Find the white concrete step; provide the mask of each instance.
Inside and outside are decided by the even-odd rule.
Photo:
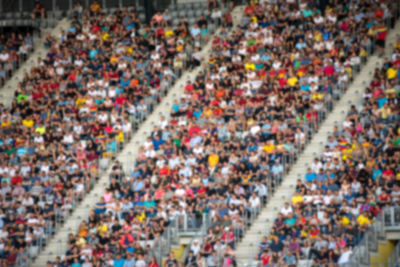
[[[320,127],[319,131],[313,137],[311,141],[306,147],[304,151],[299,155],[299,159],[284,178],[282,184],[285,194],[281,193],[281,187],[278,187],[275,193],[261,212],[245,235],[241,242],[236,247],[235,252],[236,258],[241,265],[248,264],[253,260],[262,236],[258,233],[260,230],[264,233],[268,233],[272,224],[284,202],[282,198],[283,194],[289,200],[295,189],[287,190],[288,185],[295,185],[298,178],[303,179],[306,172],[307,167],[311,162],[312,155],[320,155],[324,147],[320,143],[324,144],[334,125],[341,122],[345,119],[345,115],[350,106],[349,101],[357,106],[361,105],[362,97],[362,92],[367,84],[371,81],[371,73],[377,67],[381,66],[383,59],[373,55],[369,57],[367,62],[355,78],[355,79],[341,98],[339,102],[335,105],[334,109],[327,117]],[[400,32],[400,22],[398,22],[395,29],[390,31],[388,37],[386,50],[386,56],[390,56],[392,51],[392,45],[396,39],[396,33]],[[249,247],[250,243],[254,246]],[[269,223],[265,222],[269,219]],[[263,225],[262,229],[259,225]]]

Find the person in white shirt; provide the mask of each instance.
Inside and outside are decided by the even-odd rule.
[[[313,163],[311,164],[311,168],[313,173],[319,173],[320,169],[324,168],[323,167],[323,166],[322,162],[317,159],[319,158],[315,158]]]
[[[289,213],[293,213],[293,209],[289,204],[288,202],[285,202],[284,206],[281,208],[280,213],[286,217]]]
[[[259,212],[260,204],[260,199],[258,195],[254,192],[253,193],[249,199],[250,209],[250,211],[254,213],[254,212],[257,213]]]
[[[338,264],[341,265],[339,264],[344,264],[348,263],[352,254],[352,252],[347,245],[344,249],[344,251],[340,256],[338,260]]]
[[[164,130],[167,125],[168,127],[168,122],[165,118],[165,116],[161,116],[160,121],[158,123],[161,129]]]
[[[196,256],[197,256],[197,255],[200,251],[201,247],[199,242],[196,238],[193,242],[193,244],[191,246],[191,250],[193,251],[193,255]]]

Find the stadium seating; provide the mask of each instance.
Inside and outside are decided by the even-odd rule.
[[[345,1],[321,9],[315,2],[289,1],[251,1],[246,7],[237,27],[232,28],[231,7],[211,4],[218,1],[171,4],[166,11],[155,14],[147,26],[143,9],[131,7],[102,9],[96,1],[85,10],[78,4],[65,14],[72,21],[57,39],[49,35],[48,52],[21,80],[10,108],[0,107],[0,202],[0,266],[28,266],[78,203],[94,186],[98,177],[111,166],[110,182],[97,202],[79,224],[76,231],[69,234],[64,253],[48,266],[178,266],[173,251],[167,256],[160,252],[163,247],[169,249],[165,234],[172,228],[181,231],[202,229],[201,238],[193,239],[182,256],[185,266],[235,266],[235,246],[268,200],[322,121],[371,53],[382,50],[387,29],[384,23],[393,24],[391,1],[366,0],[361,3]],[[358,244],[377,213],[386,205],[400,204],[399,174],[400,132],[398,103],[400,75],[400,39],[391,59],[373,73],[374,79],[365,91],[363,109],[351,108],[342,124],[329,138],[324,152],[314,160],[303,180],[299,180],[290,202],[284,204],[270,233],[260,243],[256,259],[261,266],[280,265],[298,265],[302,262],[327,263],[348,263],[352,247]],[[182,95],[172,103],[169,116],[162,116],[139,149],[132,171],[114,160],[137,128],[153,110],[184,71],[199,66],[201,70],[193,81],[187,81]],[[10,12],[3,15],[0,22],[12,25],[32,25],[40,20],[28,19],[29,13]],[[62,16],[62,12],[49,12],[37,27],[51,27]],[[199,51],[211,39],[212,49],[207,63]],[[212,35],[221,24],[222,30]]]
[[[399,174],[399,147],[400,133],[398,99],[399,95],[399,56],[400,40],[394,46],[394,52],[389,60],[385,60],[382,68],[377,68],[371,75],[373,79],[363,91],[363,103],[361,107],[352,106],[348,112],[345,120],[329,136],[324,150],[320,156],[316,157],[304,178],[298,181],[295,192],[290,201],[283,206],[268,237],[260,243],[257,258],[265,265],[271,264],[296,265],[300,262],[307,262],[311,264],[328,264],[344,266],[358,266],[359,262],[351,257],[352,251],[361,241],[376,216],[387,206],[396,206],[400,205]],[[385,27],[380,26],[379,32],[383,32]]]
[[[138,13],[133,10],[115,9],[114,13],[102,14],[102,10],[91,6],[89,11],[95,18],[86,17],[84,13],[73,14],[71,25],[57,38],[53,38],[48,53],[23,79],[16,90],[14,100],[10,109],[2,108],[0,140],[1,174],[1,198],[3,202],[2,232],[2,244],[10,244],[9,251],[1,255],[2,262],[21,266],[34,258],[74,207],[94,185],[96,177],[101,174],[131,137],[134,130],[151,112],[186,67],[192,66],[191,52],[200,49],[206,38],[200,40],[190,35],[185,25],[181,24],[174,30],[162,27],[148,28],[138,23]]]
[[[269,191],[273,190],[289,167],[297,151],[302,149],[308,137],[318,129],[318,124],[331,107],[334,95],[339,97],[365,57],[374,49],[371,42],[360,44],[350,42],[366,35],[364,27],[349,23],[345,14],[326,13],[326,22],[307,6],[303,7],[296,19],[288,19],[292,28],[282,34],[283,27],[278,22],[270,20],[254,22],[253,16],[263,16],[268,7],[267,3],[265,7],[259,6],[248,6],[239,26],[230,37],[225,30],[213,39],[213,52],[208,64],[193,82],[189,82],[181,99],[173,104],[170,119],[161,120],[139,152],[135,169],[132,174],[119,176],[96,206],[100,217],[97,226],[93,225],[93,230],[106,228],[102,225],[113,225],[119,229],[126,227],[115,238],[122,237],[124,242],[111,246],[116,254],[126,255],[132,253],[138,257],[143,253],[143,248],[157,239],[166,221],[180,223],[179,218],[190,218],[195,225],[205,212],[214,220],[209,237],[202,242],[201,253],[197,250],[194,257],[211,255],[215,239],[221,239],[223,248],[218,255],[225,264],[232,260],[232,249],[250,215],[255,217]],[[105,198],[129,198],[121,207],[130,211],[119,215],[115,224],[115,200],[108,204]],[[192,6],[170,7],[171,12],[186,13]],[[299,30],[316,30],[312,37],[296,30],[296,24]],[[312,24],[300,25],[297,20],[310,21],[310,12],[313,19]],[[88,236],[77,234],[81,243],[89,242]],[[343,43],[339,37],[348,34],[350,39],[348,43]],[[108,241],[112,236],[109,227],[105,231]],[[258,41],[257,35],[266,38]],[[148,261],[152,256],[144,254]]]

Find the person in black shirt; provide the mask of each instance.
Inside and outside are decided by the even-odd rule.
[[[165,262],[164,266],[167,267],[178,267],[179,265],[178,266],[178,261],[174,258],[174,254],[175,253],[171,252]]]

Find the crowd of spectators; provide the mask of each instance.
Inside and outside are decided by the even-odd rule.
[[[0,86],[3,86],[6,80],[11,77],[14,71],[26,60],[28,56],[33,50],[33,36],[29,31],[25,33],[19,32],[7,32],[0,34]]]
[[[258,212],[265,192],[279,182],[295,153],[305,144],[307,136],[318,127],[318,123],[331,104],[331,98],[334,91],[342,92],[363,60],[375,48],[376,36],[385,30],[381,25],[390,15],[388,4],[376,5],[372,0],[358,6],[351,2],[339,2],[322,10],[315,4],[303,2],[299,4],[286,2],[257,4],[247,6],[238,28],[229,36],[220,36],[213,40],[213,52],[208,65],[193,83],[188,83],[181,101],[174,104],[170,123],[155,129],[152,135],[153,144],[159,143],[160,137],[164,145],[179,144],[176,152],[171,153],[169,148],[161,152],[162,156],[156,156],[155,168],[168,164],[171,173],[178,165],[176,180],[185,187],[184,195],[191,210],[210,213],[213,221],[209,234],[203,241],[199,251],[195,250],[194,255],[197,259],[197,265],[205,261],[211,266],[231,266],[235,260],[233,253],[236,241],[240,238],[246,223]],[[175,162],[174,154],[178,154],[179,162],[175,165],[169,166],[171,159]],[[205,193],[207,200],[199,196]],[[222,240],[216,247],[216,240]],[[221,244],[226,250],[219,249]],[[150,150],[144,146],[144,152]],[[379,47],[382,42],[376,42]]]
[[[187,51],[201,48],[183,20],[174,30],[168,25],[153,28],[140,25],[135,7],[117,9],[113,14],[104,14],[100,5],[96,1],[86,11],[77,5],[71,23],[58,37],[48,36],[46,43],[49,49],[44,58],[38,58],[37,63],[23,78],[15,90],[15,96],[9,109],[1,105],[0,158],[0,203],[0,256],[1,266],[26,266],[32,257],[37,256],[38,252],[76,204],[92,187],[99,172],[99,167],[106,167],[131,136],[135,123],[144,120],[180,74],[191,55]],[[15,57],[17,50],[22,52],[29,43],[32,47],[32,39],[13,35],[2,46],[0,60],[7,62]],[[115,203],[117,196],[104,199],[95,210],[95,219],[89,221],[89,226],[98,227],[108,222],[109,214],[101,211],[101,206],[107,203],[107,212],[112,201],[118,207],[123,201]],[[81,231],[76,244],[71,240],[72,251],[68,251],[68,263],[75,264],[77,249],[80,254],[84,238],[92,236]],[[163,227],[162,221],[154,224],[154,231],[145,231],[140,234],[146,236],[162,232],[155,227]],[[90,234],[102,240],[96,246],[102,249],[107,236],[92,232],[91,227]],[[98,242],[93,238],[91,245]],[[108,228],[104,225],[104,234]]]
[[[324,151],[310,165],[304,179],[297,181],[296,190],[290,201],[284,204],[270,232],[269,238],[265,237],[260,243],[257,257],[263,267],[278,264],[295,267],[301,260],[311,260],[317,264],[350,264],[353,248],[359,244],[377,215],[386,207],[400,205],[400,138],[399,109],[400,87],[400,40],[398,40],[391,58],[385,60],[382,68],[376,68],[372,75],[372,80],[363,93],[363,103],[361,107],[351,106],[344,121],[334,128],[332,135],[328,137]]]
[[[249,214],[256,214],[268,195],[268,189],[272,189],[280,180],[294,154],[305,144],[307,136],[316,128],[335,88],[343,89],[352,77],[353,71],[374,47],[375,33],[369,29],[377,26],[370,21],[378,21],[388,14],[388,6],[366,2],[361,15],[357,5],[343,3],[320,10],[312,3],[282,2],[272,4],[267,2],[247,6],[238,28],[230,35],[224,29],[213,39],[212,55],[193,82],[188,82],[183,96],[172,105],[171,119],[162,118],[155,127],[148,139],[139,150],[134,170],[129,174],[123,174],[120,166],[115,166],[115,175],[111,184],[97,204],[88,221],[82,222],[77,235],[71,235],[68,250],[64,260],[72,263],[84,262],[86,258],[95,266],[109,259],[115,264],[125,265],[149,262],[153,257],[151,250],[152,241],[157,240],[168,223],[183,217],[190,217],[195,224],[200,221],[204,214],[209,214],[213,221],[207,237],[194,245],[189,259],[218,266],[222,262],[226,266],[233,264],[235,243],[241,232]],[[177,262],[171,254],[164,264],[171,267]],[[152,21],[154,27],[163,26],[162,19],[155,17]]]
[[[205,239],[193,243],[186,262],[196,266],[205,261],[209,266],[233,266],[235,244],[249,218],[258,212],[271,190],[278,184],[297,151],[302,148],[311,132],[316,130],[335,90],[343,90],[364,57],[377,46],[383,46],[386,29],[381,22],[389,16],[390,5],[366,0],[361,7],[350,1],[340,1],[321,10],[311,2],[282,1],[253,3],[247,6],[238,27],[230,34],[225,28],[212,39],[212,53],[209,61],[203,65],[200,50],[208,36],[206,17],[191,27],[183,19],[175,28],[169,23],[168,14],[155,14],[149,27],[140,25],[137,12],[134,7],[118,9],[112,14],[104,14],[99,3],[95,1],[88,10],[79,9],[70,26],[57,38],[50,38],[48,54],[24,78],[17,88],[11,109],[1,108],[0,157],[1,201],[0,232],[0,257],[3,264],[23,266],[55,229],[58,217],[64,218],[77,199],[82,198],[94,182],[101,159],[113,158],[132,133],[132,119],[142,121],[163,94],[182,73],[186,66],[203,66],[194,81],[186,83],[184,95],[172,105],[171,119],[162,118],[139,150],[134,170],[126,174],[117,161],[114,166],[110,185],[76,233],[69,236],[67,252],[63,258],[57,259],[56,266],[159,266],[151,247],[171,222],[190,217],[193,224],[199,224],[206,213],[213,221]],[[368,216],[378,210],[387,190],[397,192],[393,182],[399,137],[397,101],[398,66],[397,57],[375,73],[376,77],[366,94],[364,111],[352,110],[338,135],[332,136],[333,147],[328,147],[324,157],[316,160],[307,176],[310,181],[298,184],[298,192],[286,206],[275,225],[273,242],[263,241],[259,256],[263,263],[285,261],[289,265],[304,257],[325,259],[320,249],[332,238],[341,254],[328,252],[329,257],[348,255],[349,247],[360,241],[360,233],[371,220]],[[341,235],[333,235],[331,220],[339,221]],[[166,266],[176,266],[177,262],[172,253],[165,262]],[[339,199],[338,205],[328,204],[321,208],[314,207],[333,199]],[[377,169],[381,171],[374,179],[360,173],[370,173]],[[218,14],[218,7],[210,1],[211,14]],[[357,215],[352,202],[364,204]],[[227,27],[233,23],[229,13],[226,17]],[[365,183],[377,190],[365,190]],[[286,247],[295,247],[295,253]]]

